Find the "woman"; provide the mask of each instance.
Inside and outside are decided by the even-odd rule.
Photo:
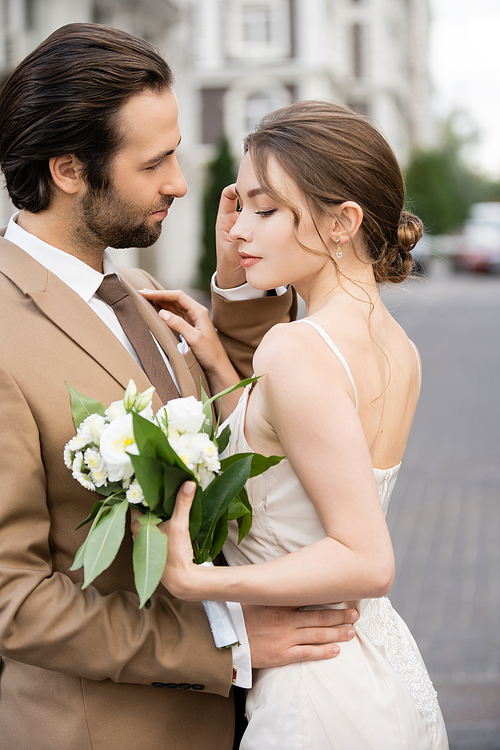
[[[229,567],[206,568],[193,565],[187,526],[190,501],[181,494],[169,527],[169,557],[162,582],[179,598],[226,600],[267,605],[355,607],[361,612],[354,639],[343,646],[339,658],[257,671],[247,702],[249,724],[241,745],[244,750],[284,749],[441,750],[448,747],[444,725],[434,690],[410,633],[385,597],[393,582],[394,560],[384,516],[395,484],[419,394],[420,364],[416,348],[386,309],[379,295],[379,283],[404,281],[412,266],[411,250],[422,235],[421,221],[403,210],[404,182],[394,154],[381,135],[364,118],[341,106],[322,102],[301,102],[269,114],[247,139],[235,190],[226,187],[225,198],[239,200],[228,240],[236,245],[248,283],[263,291],[291,283],[305,302],[306,318],[270,329],[254,355],[254,371],[262,377],[243,394],[229,420],[233,432],[227,452],[248,451],[287,456],[283,462],[246,484],[253,511],[253,525],[248,539],[237,545],[237,529],[231,529],[224,551]],[[170,315],[169,324],[188,338],[215,382],[228,385],[235,378],[209,326],[207,316],[180,296],[171,306],[166,296],[163,303],[182,316]],[[196,323],[194,331],[183,318]]]

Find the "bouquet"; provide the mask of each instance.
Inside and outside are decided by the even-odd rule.
[[[74,478],[84,487],[103,497],[95,503],[90,514],[77,528],[92,523],[85,540],[77,552],[71,570],[84,569],[84,589],[112,563],[117,554],[125,533],[128,506],[138,507],[143,514],[140,519],[141,528],[133,544],[133,567],[135,584],[142,608],[160,582],[167,558],[167,536],[158,529],[158,524],[171,518],[177,492],[184,481],[191,480],[197,484],[189,525],[194,561],[199,564],[212,560],[221,550],[228,534],[228,520],[236,520],[238,524],[238,544],[248,535],[252,520],[251,508],[244,485],[248,479],[261,473],[282,460],[279,456],[266,457],[252,453],[242,453],[222,458],[230,436],[229,425],[217,435],[218,425],[213,426],[212,403],[217,399],[257,379],[249,378],[211,398],[202,390],[202,401],[192,397],[172,399],[153,416],[151,403],[154,387],[139,394],[135,383],[130,380],[123,399],[105,408],[101,403],[78,392],[68,384],[76,435],[65,446],[64,459]]]

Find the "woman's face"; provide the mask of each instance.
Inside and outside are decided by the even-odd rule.
[[[333,265],[326,256],[326,249],[317,232],[305,200],[298,187],[279,165],[274,157],[270,157],[268,164],[269,179],[276,191],[296,207],[301,215],[298,231],[299,240],[307,247],[322,252],[323,258],[309,253],[300,247],[294,233],[294,217],[289,209],[278,204],[266,194],[256,178],[251,156],[248,152],[241,162],[236,185],[240,207],[238,218],[230,232],[231,238],[239,243],[240,264],[245,269],[247,280],[254,288],[265,290],[288,284],[294,284],[300,293],[300,286],[305,283],[313,284],[315,280],[334,270]],[[316,225],[327,245],[331,247],[332,241],[328,236],[332,220],[326,218],[322,220],[316,220]]]

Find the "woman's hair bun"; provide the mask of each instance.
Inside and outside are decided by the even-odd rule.
[[[402,211],[393,241],[386,241],[380,248],[376,259],[373,264],[375,276],[377,283],[401,283],[411,274],[413,263],[411,252],[423,235],[423,224],[417,216],[407,211]]]
[[[399,222],[397,234],[398,245],[406,252],[411,252],[417,243],[423,236],[423,225],[421,220],[413,214],[407,211],[402,211]]]

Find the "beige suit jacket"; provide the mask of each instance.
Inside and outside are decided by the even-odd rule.
[[[140,611],[131,573],[131,537],[127,536],[114,563],[86,591],[81,591],[82,571],[70,572],[73,559],[89,528],[75,530],[97,497],[77,484],[63,463],[63,447],[74,434],[67,383],[106,404],[121,398],[130,377],[142,391],[150,385],[144,373],[108,328],[77,294],[15,245],[0,238],[0,747],[4,750],[224,750],[232,745],[231,652],[215,649],[202,604],[177,601],[160,586],[146,607]],[[290,319],[291,293],[284,298],[268,298],[260,302],[228,303],[217,297],[213,308],[228,349],[238,369],[247,374],[253,349],[266,329],[280,320]],[[159,285],[141,270],[121,270],[121,278],[170,360],[183,395],[198,395],[201,370],[192,353],[178,354],[177,339],[135,289]],[[251,318],[246,337],[237,332]]]

